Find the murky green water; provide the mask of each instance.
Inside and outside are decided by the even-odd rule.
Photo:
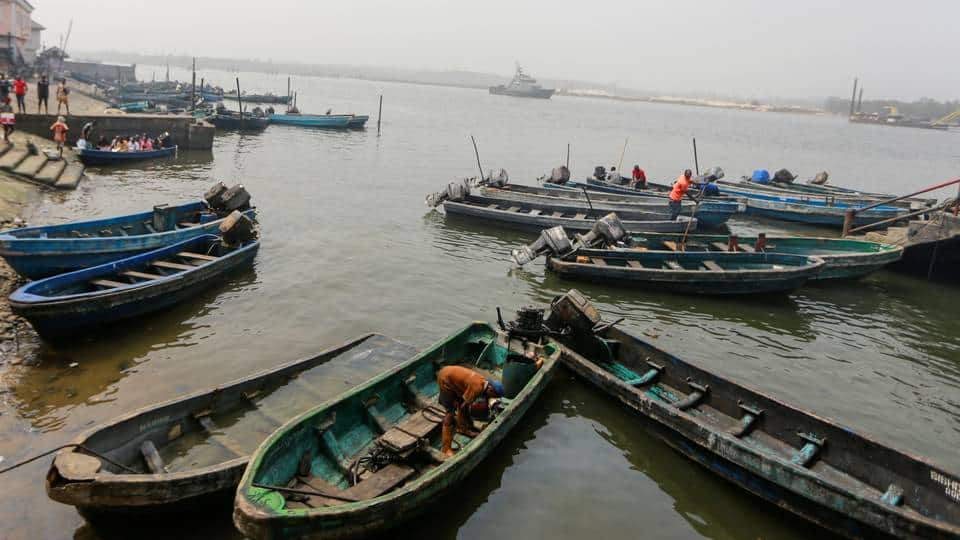
[[[477,172],[469,135],[477,136],[484,167],[506,167],[515,183],[528,183],[564,159],[567,142],[572,144],[571,166],[579,176],[618,159],[625,136],[630,138],[624,168],[639,162],[652,178],[667,179],[691,164],[690,135],[697,135],[701,166],[719,164],[734,176],[758,167],[787,167],[805,178],[827,168],[837,183],[898,193],[955,176],[960,134],[850,125],[839,119],[563,98],[542,102],[490,96],[481,91],[341,80],[295,80],[304,112],[349,111],[374,114],[372,130],[338,133],[273,126],[259,136],[220,135],[211,154],[182,153],[175,161],[97,174],[72,194],[51,194],[33,216],[33,224],[138,211],[159,203],[195,200],[215,179],[246,184],[259,208],[264,244],[253,269],[189,302],[145,320],[117,325],[104,335],[53,348],[29,340],[21,346],[29,365],[4,366],[0,402],[0,452],[7,464],[64,443],[99,422],[140,407],[223,382],[305,355],[364,332],[377,331],[423,348],[473,319],[494,320],[496,305],[510,312],[524,304],[543,303],[573,284],[588,294],[610,318],[626,317],[628,326],[671,352],[897,446],[925,455],[956,471],[960,441],[960,324],[956,317],[960,290],[884,271],[854,283],[810,285],[791,295],[747,299],[676,296],[561,281],[536,264],[512,270],[508,251],[533,236],[447,219],[423,206],[423,197],[451,180]],[[405,527],[402,535],[459,538],[703,537],[741,539],[810,537],[807,526],[697,468],[646,433],[629,411],[563,372],[519,428],[446,504],[432,510],[429,525]],[[7,498],[0,504],[1,538],[127,537],[147,534],[131,525],[97,533],[71,508],[48,500],[42,488],[48,459],[4,476]],[[232,535],[228,515],[149,529],[154,537],[216,537]],[[243,85],[283,91],[285,78],[241,74]],[[732,227],[739,232],[784,230],[781,224],[738,220]],[[375,135],[376,100],[384,93],[383,136]],[[234,75],[206,73],[226,86]]]

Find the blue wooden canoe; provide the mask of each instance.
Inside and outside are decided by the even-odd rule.
[[[154,159],[175,156],[177,152],[177,145],[170,147],[151,151],[129,152],[119,152],[90,149],[85,149],[79,150],[79,157],[82,162],[87,165],[114,165]]]
[[[783,221],[796,222],[815,225],[842,227],[845,218],[846,210],[867,205],[856,205],[840,204],[833,206],[776,200],[766,197],[751,197],[747,199],[745,214]],[[908,209],[884,206],[856,213],[853,225],[857,226],[871,224],[883,220],[900,216],[909,213]]]
[[[43,338],[60,338],[159,310],[194,296],[198,291],[222,282],[228,273],[251,263],[259,248],[259,240],[253,240],[235,248],[224,246],[217,235],[203,235],[156,250],[113,262],[28,283],[10,295],[9,301],[13,312],[27,319]]]
[[[347,127],[353,129],[359,129],[365,127],[366,122],[370,119],[368,115],[350,115],[351,117]]]
[[[825,263],[821,258],[796,255],[758,252],[752,253],[712,252],[617,251],[598,249],[579,249],[569,255],[561,257],[548,256],[546,262],[548,268],[565,278],[593,281],[613,286],[640,286],[659,291],[709,295],[752,294],[791,291],[817,275]]]
[[[260,132],[265,130],[269,125],[271,121],[268,117],[259,116],[259,117],[247,114],[241,119],[238,113],[223,114],[221,113],[216,113],[207,117],[207,120],[213,123],[216,128],[226,130],[237,130],[247,132]]]
[[[95,220],[8,230],[0,233],[0,254],[12,268],[25,277],[35,279],[101,264],[159,248],[197,236],[218,232],[222,217],[209,209],[203,201],[172,207],[157,207],[154,211]],[[255,209],[250,209],[245,212],[250,219],[255,219]]]
[[[513,353],[524,350],[524,343],[483,323],[474,323],[402,364],[288,422],[267,438],[253,454],[237,489],[234,510],[234,523],[246,539],[344,538],[371,537],[427,511],[430,505],[451,496],[451,490],[470,475],[518,423],[553,377],[559,355],[556,344],[537,345],[533,340],[525,343],[544,360],[541,368],[518,380],[511,375],[518,363],[510,361]],[[458,452],[446,459],[439,455],[441,425],[445,412],[438,399],[437,373],[443,366],[458,365],[474,370],[487,379],[501,380],[508,389],[515,380],[516,394],[491,409],[498,412],[481,419],[483,428],[476,434],[455,434]]]
[[[316,115],[294,114],[274,114],[269,116],[272,123],[305,127],[340,129],[345,129],[349,127],[353,116],[347,115]]]

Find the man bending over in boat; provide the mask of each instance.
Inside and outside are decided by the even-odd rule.
[[[683,198],[692,185],[692,170],[686,169],[682,175],[676,181],[669,195],[670,220],[676,220],[681,212]]]
[[[504,392],[503,386],[500,382],[487,379],[480,374],[468,368],[460,366],[447,366],[440,369],[437,375],[437,381],[440,389],[439,402],[446,410],[442,428],[442,452],[445,457],[450,457],[454,455],[452,445],[454,434],[454,422],[456,422],[456,430],[468,436],[475,437],[478,433],[474,425],[471,415],[471,404],[479,398],[489,398],[502,397]]]

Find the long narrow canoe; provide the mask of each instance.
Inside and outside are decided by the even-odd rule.
[[[258,117],[245,114],[242,121],[238,113],[230,114],[216,113],[207,119],[212,122],[216,128],[226,130],[237,130],[247,132],[260,132],[265,130],[269,125],[271,121],[268,117]]]
[[[896,197],[898,195],[869,192],[836,186],[804,184],[792,184],[772,183],[764,184],[751,181],[745,178],[738,182],[723,180],[716,181],[721,187],[730,186],[734,188],[745,188],[755,191],[798,196],[818,197],[822,199],[834,198],[838,197],[842,200],[874,203],[887,201]],[[930,206],[936,203],[936,199],[914,198],[908,198],[891,205],[909,207],[916,204]]]
[[[825,264],[817,275],[811,278],[815,280],[862,277],[900,259],[903,253],[903,247],[884,243],[850,239],[785,236],[767,236],[761,250],[765,252],[818,257],[824,260]],[[627,249],[670,251],[679,251],[684,239],[682,234],[643,233],[631,236],[631,244]],[[729,252],[730,235],[706,235],[697,234],[686,236],[685,252]],[[756,252],[757,237],[741,236],[737,238],[736,252]]]
[[[808,204],[800,202],[787,202],[768,198],[748,197],[746,204],[745,214],[770,219],[833,227],[838,228],[843,227],[846,211],[853,207],[849,205],[837,206],[830,206],[822,204]],[[852,224],[856,226],[872,224],[880,221],[901,216],[909,212],[907,209],[884,206],[857,213]]]
[[[318,115],[296,114],[274,114],[270,116],[270,123],[298,126],[303,127],[340,129],[349,128],[352,117],[351,115]]]
[[[9,302],[13,312],[27,319],[41,336],[48,339],[64,337],[156,311],[195,296],[197,292],[222,282],[231,272],[251,264],[259,248],[259,240],[250,241],[236,247],[227,247],[214,235],[203,235],[152,251],[116,261],[31,282],[10,294]]]
[[[586,195],[582,192],[517,185],[511,185],[499,187],[482,186],[479,191],[481,196],[492,199],[521,201],[539,205],[561,205],[567,208],[592,209],[597,212],[604,213],[615,212],[623,219],[665,219],[669,216],[670,210],[667,201],[651,198],[635,197],[613,194],[590,194]],[[727,222],[731,216],[738,212],[739,205],[735,202],[721,201],[705,201],[697,207],[693,201],[683,201],[682,215],[696,217],[700,226],[717,227]]]
[[[94,517],[115,514],[143,514],[194,509],[205,503],[220,503],[226,512],[251,452],[272,432],[289,419],[311,408],[316,402],[334,396],[345,388],[340,384],[330,385],[327,365],[363,363],[373,369],[387,369],[417,354],[413,348],[381,335],[366,334],[312,356],[277,366],[225,384],[131,412],[92,429],[73,440],[74,448],[61,451],[53,461],[46,478],[46,492],[52,500],[77,507],[85,516]],[[90,451],[106,457],[109,461],[95,457]],[[359,384],[360,379],[345,384]]]
[[[115,165],[149,160],[175,156],[177,152],[177,145],[152,151],[120,152],[90,149],[85,149],[79,150],[79,159],[86,165]]]
[[[868,206],[886,200],[872,197],[833,194],[817,195],[770,189],[756,189],[753,184],[734,183],[719,181],[717,185],[721,195],[733,196],[746,198],[750,201],[766,201],[832,208],[848,209]],[[877,207],[878,210],[893,211],[904,211],[914,203],[908,202]]]
[[[348,123],[347,127],[351,129],[359,129],[364,128],[366,123],[369,119],[369,115],[349,115],[351,117]]]
[[[205,202],[200,201],[172,207],[158,206],[154,211],[95,220],[7,230],[0,232],[0,254],[13,269],[26,278],[35,279],[97,265],[156,249],[200,235],[217,233],[224,216],[209,209]],[[243,212],[251,219],[255,218],[255,210],[249,208]]]
[[[567,211],[545,209],[528,203],[508,201],[483,202],[468,196],[461,201],[445,200],[443,206],[446,215],[475,219],[490,224],[495,224],[518,228],[539,230],[559,225],[570,231],[589,231],[602,214],[582,209],[574,209]],[[623,227],[632,232],[648,231],[663,232],[674,232],[695,231],[697,227],[697,219],[680,215],[674,222],[668,219],[644,220],[622,220]]]
[[[547,256],[546,267],[565,278],[592,281],[617,286],[638,286],[660,291],[705,295],[752,294],[792,291],[816,276],[824,265],[824,261],[816,257],[759,252],[749,253],[716,252],[712,253],[696,252],[634,251],[593,249],[582,248],[566,256]]]
[[[445,365],[462,365],[509,387],[509,353],[530,350],[524,343],[482,323],[474,323],[440,342],[414,358],[335,399],[330,400],[286,424],[265,440],[253,455],[237,489],[233,523],[247,538],[347,538],[369,535],[397,525],[423,511],[480,464],[521,419],[551,379],[559,353],[555,345],[539,346],[529,342],[544,359],[542,368],[532,373],[527,383],[518,382],[516,396],[501,401],[475,438],[458,433],[455,438],[456,455],[445,459],[438,453],[444,409],[438,402],[437,372]]]
[[[549,323],[556,328],[572,328],[572,334],[563,338],[562,363],[578,375],[626,405],[651,432],[685,456],[728,481],[785,510],[849,538],[957,539],[960,535],[960,478],[954,462],[952,471],[927,459],[896,450],[852,429],[790,405],[740,383],[715,375],[660,349],[633,334],[601,324],[600,313],[578,292],[572,290],[555,302]]]

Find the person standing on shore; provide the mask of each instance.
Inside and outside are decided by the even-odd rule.
[[[3,128],[3,136],[5,142],[9,142],[9,135],[13,132],[15,123],[15,115],[9,101],[9,97],[6,98],[8,99],[0,101],[0,124]]]
[[[13,84],[15,94],[17,101],[17,112],[21,114],[26,114],[25,96],[27,92],[27,84],[22,75],[18,75]]]
[[[7,103],[9,102],[9,95],[11,87],[11,83],[7,78],[5,73],[0,73],[0,101]]]
[[[61,79],[57,89],[57,100],[58,104],[57,113],[59,116],[61,113],[61,107],[65,107],[67,116],[70,116],[69,103],[69,93],[70,91],[66,83],[66,79]]]
[[[62,158],[63,146],[66,141],[66,136],[69,129],[63,116],[58,116],[57,120],[50,128],[54,135],[54,139],[57,144],[60,159]]]
[[[41,114],[41,106],[43,109],[43,114],[49,114],[48,106],[49,88],[49,82],[47,76],[43,74],[37,84],[38,106],[38,114]]]

